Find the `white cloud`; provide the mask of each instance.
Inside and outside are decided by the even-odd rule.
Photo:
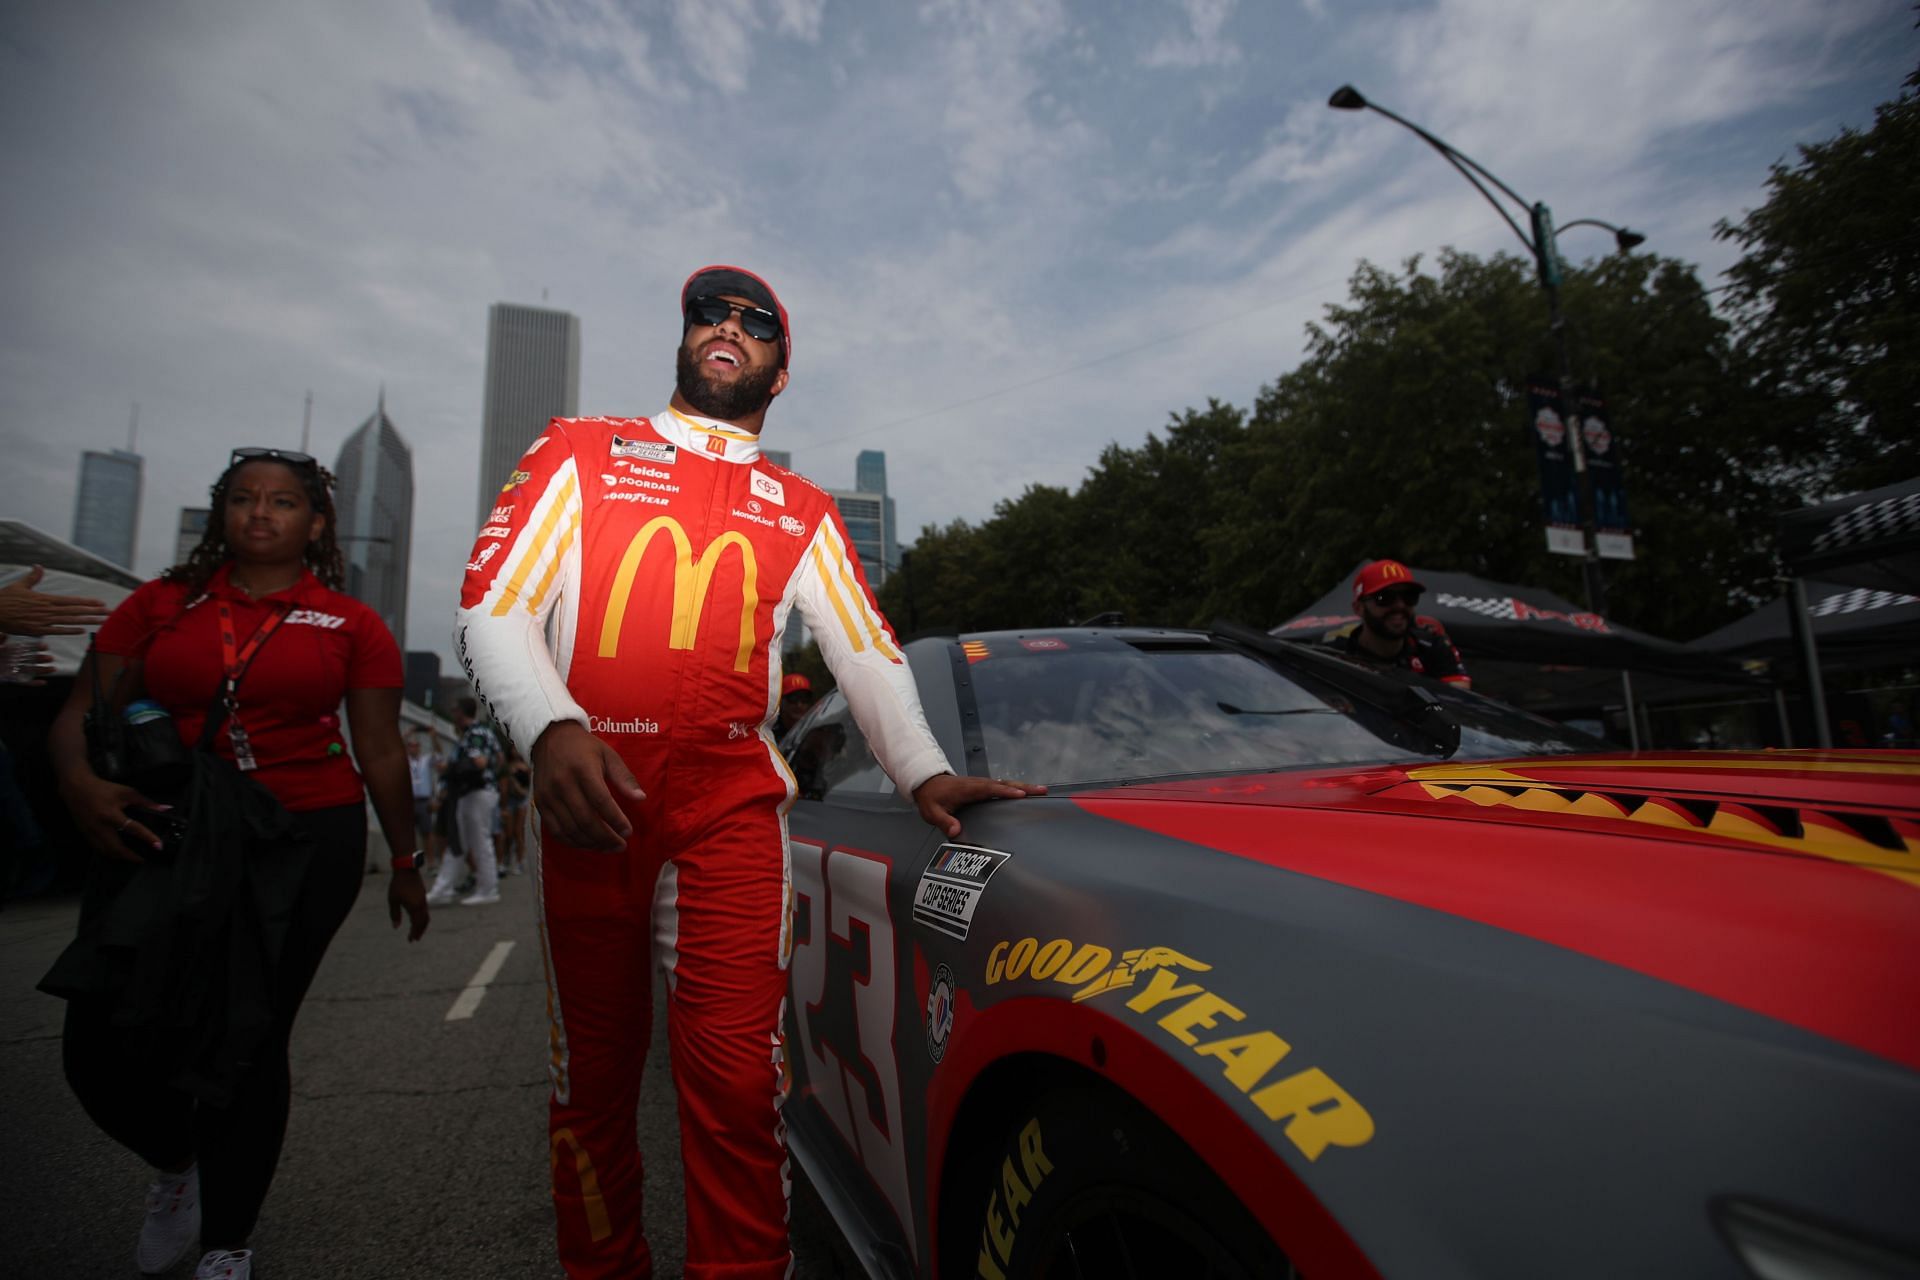
[[[1237,0],[1180,0],[1188,30],[1183,35],[1163,37],[1144,53],[1141,60],[1143,66],[1188,69],[1228,66],[1240,62],[1242,54],[1239,48],[1221,37],[1222,30],[1237,4]]]
[[[196,502],[234,443],[297,443],[305,391],[314,391],[314,451],[329,458],[386,386],[388,410],[415,451],[418,482],[410,644],[438,649],[473,523],[486,312],[492,301],[549,302],[583,318],[583,411],[651,412],[667,400],[679,281],[694,264],[737,260],[767,273],[795,314],[795,382],[769,419],[769,441],[827,484],[847,485],[858,448],[885,448],[905,529],[985,515],[1030,483],[1076,484],[1109,440],[1130,444],[1213,395],[1242,405],[1298,357],[1303,323],[1340,296],[1359,257],[1391,267],[1413,252],[1518,250],[1510,234],[1441,161],[1385,119],[1327,110],[1324,94],[1349,78],[1569,216],[1630,221],[1658,251],[1724,266],[1710,223],[1757,201],[1767,160],[1890,97],[1914,58],[1901,2],[1671,0],[1582,7],[1471,0],[1407,4],[1398,14],[1144,0],[1071,8],[1061,0],[934,0],[914,10],[876,0],[722,0],[677,9],[595,0],[362,1],[316,6],[39,6],[12,24],[0,49],[0,285],[10,305],[0,312],[0,511],[69,532],[78,450],[120,444],[136,399],[148,469],[140,569],[162,567],[177,507]]]

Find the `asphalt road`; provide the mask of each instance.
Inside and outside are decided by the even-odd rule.
[[[497,906],[438,909],[426,938],[412,946],[387,926],[383,875],[373,875],[327,955],[296,1027],[292,1049],[294,1097],[287,1144],[252,1244],[265,1280],[428,1277],[559,1278],[547,1177],[545,997],[530,880],[509,877]],[[71,897],[12,903],[0,912],[0,1100],[0,1276],[129,1277],[149,1170],[93,1128],[64,1083],[60,1066],[61,1003],[33,987],[73,934],[79,904]],[[661,1016],[639,1107],[649,1235],[660,1277],[679,1275],[685,1250],[678,1131]],[[819,1280],[860,1274],[795,1165],[793,1223],[798,1277]],[[447,1018],[491,953],[512,944],[469,1018]],[[171,1275],[191,1277],[192,1258]]]

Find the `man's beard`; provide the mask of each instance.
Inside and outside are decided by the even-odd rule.
[[[759,371],[749,370],[733,381],[725,383],[709,378],[684,344],[678,349],[676,364],[676,386],[682,398],[702,415],[724,421],[735,421],[763,410],[771,400],[773,384],[779,373],[778,366],[769,366]]]
[[[1396,632],[1388,627],[1389,615],[1374,616],[1362,611],[1362,624],[1365,629],[1380,639],[1399,642],[1411,635],[1413,630],[1413,621],[1411,617],[1407,617],[1405,629]]]

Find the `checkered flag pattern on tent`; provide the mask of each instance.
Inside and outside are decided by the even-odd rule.
[[[1822,552],[1899,535],[1920,532],[1920,491],[1913,491],[1857,506],[1839,514],[1813,539],[1813,551]]]
[[[1907,594],[1862,588],[1857,588],[1825,597],[1809,608],[1809,615],[1816,617],[1829,617],[1920,602],[1920,598]]]
[[[1498,597],[1476,598],[1441,592],[1435,598],[1437,603],[1448,607],[1464,609],[1490,618],[1516,620],[1518,615],[1512,597]]]

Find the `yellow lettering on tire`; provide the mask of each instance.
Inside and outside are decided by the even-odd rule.
[[[1015,943],[1008,957],[1005,973],[1006,978],[1010,980],[1019,978],[1025,971],[1032,959],[1038,944],[1036,938],[1028,937]]]
[[[1194,1048],[1198,1054],[1217,1058],[1226,1064],[1225,1075],[1227,1080],[1243,1092],[1250,1090],[1276,1064],[1289,1053],[1292,1046],[1270,1031],[1259,1031],[1250,1034],[1225,1038],[1198,1045]]]
[[[1019,1147],[1025,1174],[1029,1184],[1037,1187],[1046,1174],[1053,1170],[1052,1162],[1047,1158],[1042,1147],[1042,1138],[1039,1120],[1037,1116],[1024,1127],[1019,1137]]]
[[[1366,1143],[1374,1133],[1374,1123],[1367,1110],[1319,1068],[1310,1068],[1250,1094],[1251,1101],[1272,1120],[1287,1119],[1284,1134],[1311,1160],[1317,1159],[1329,1145],[1352,1147]]]
[[[1019,1226],[1021,1208],[1032,1201],[1032,1195],[1015,1170],[1011,1156],[1003,1160],[1001,1175],[1001,1189],[1007,1208],[1007,1215],[1015,1229]]]
[[[1079,986],[1089,982],[1109,964],[1112,954],[1110,949],[1092,944],[1086,944],[1081,947],[1054,977],[1055,981],[1069,985]]]
[[[1061,938],[1049,942],[1040,948],[1033,960],[1030,972],[1033,979],[1040,980],[1052,977],[1072,952],[1072,945],[1067,939]]]
[[[1170,970],[1161,969],[1152,972],[1147,988],[1128,1001],[1127,1007],[1136,1012],[1145,1012],[1169,1000],[1202,993],[1205,989],[1198,984],[1179,985],[1178,976]]]
[[[1219,1015],[1224,1015],[1234,1021],[1245,1020],[1244,1012],[1213,993],[1203,992],[1159,1019],[1159,1025],[1183,1043],[1191,1046],[1197,1044],[1198,1038],[1192,1029],[1196,1027],[1213,1028]]]

